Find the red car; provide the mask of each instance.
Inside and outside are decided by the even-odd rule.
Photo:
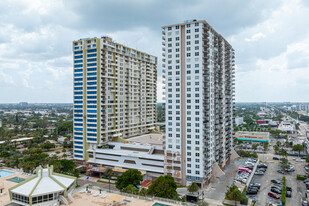
[[[278,199],[280,199],[280,196],[274,193],[270,192],[269,191],[268,196]]]
[[[247,168],[251,170],[253,170],[253,167],[249,166],[245,166],[245,168]]]

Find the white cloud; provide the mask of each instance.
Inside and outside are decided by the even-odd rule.
[[[236,101],[309,101],[309,97],[305,95],[309,88],[308,82],[309,60],[309,9],[300,0],[288,1],[272,0],[274,1],[260,0],[244,1],[240,0],[230,1],[225,0],[211,1],[205,1],[193,0],[193,2],[179,1],[177,5],[163,0],[151,1],[92,1],[91,3],[83,1],[51,0],[5,0],[0,2],[0,93],[0,102],[16,102],[20,101],[39,102],[72,102],[72,41],[80,38],[96,36],[109,35],[118,42],[154,55],[158,57],[158,102],[162,101],[161,32],[161,26],[181,22],[187,19],[205,19],[220,33],[230,41],[236,51]],[[219,8],[223,12],[217,12]]]
[[[250,42],[254,41],[258,41],[259,39],[267,37],[266,36],[266,35],[260,32],[255,34],[249,38],[246,38],[245,41]]]

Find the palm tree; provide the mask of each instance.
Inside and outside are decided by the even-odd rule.
[[[110,179],[113,174],[113,170],[111,168],[107,168],[107,169],[104,173],[105,176],[108,177],[109,181],[109,192],[110,190]]]

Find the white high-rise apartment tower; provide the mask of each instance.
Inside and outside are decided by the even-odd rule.
[[[92,152],[97,148],[101,148],[107,142],[113,140],[118,141],[130,137],[147,133],[155,128],[156,118],[156,91],[157,71],[156,67],[157,61],[156,57],[114,42],[110,37],[103,37],[101,38],[90,38],[73,41],[74,81],[74,158],[78,160],[86,160],[95,158]]]
[[[190,184],[190,182],[196,182],[202,186],[208,183],[213,174],[214,167],[223,169],[231,154],[233,131],[232,119],[234,104],[234,86],[235,58],[234,48],[204,20],[185,21],[185,23],[163,26],[163,75],[166,81],[165,85],[166,103],[166,150],[167,156],[166,173],[170,174],[183,184]]]

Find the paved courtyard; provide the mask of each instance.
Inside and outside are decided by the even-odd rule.
[[[207,189],[206,192],[205,196],[206,198],[218,200],[223,201],[225,196],[225,193],[228,185],[229,186],[232,184],[239,166],[243,165],[245,163],[246,159],[238,158],[240,159],[237,159],[226,167],[224,171],[225,173],[225,175],[215,180],[211,184],[210,188]]]

